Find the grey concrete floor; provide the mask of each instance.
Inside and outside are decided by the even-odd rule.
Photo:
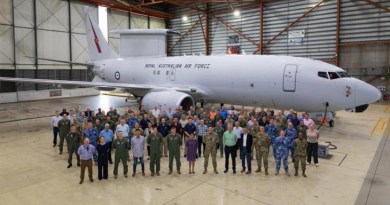
[[[320,167],[307,166],[307,178],[282,175],[274,176],[275,161],[269,156],[270,175],[266,177],[263,173],[247,175],[239,173],[235,175],[230,172],[224,175],[224,159],[217,158],[219,175],[209,172],[202,175],[204,158],[197,160],[195,168],[196,175],[188,175],[188,163],[182,157],[182,175],[168,175],[168,158],[162,158],[162,167],[161,176],[150,177],[148,160],[146,163],[146,177],[138,175],[134,178],[130,177],[126,179],[121,175],[115,180],[112,174],[113,166],[109,164],[109,180],[97,181],[97,168],[93,167],[95,182],[91,183],[87,181],[82,185],[78,185],[80,169],[76,166],[67,169],[67,154],[58,155],[58,148],[52,148],[52,131],[50,120],[55,111],[63,108],[72,109],[78,104],[83,111],[88,105],[94,109],[100,107],[106,110],[111,106],[118,108],[120,113],[129,105],[134,105],[133,110],[138,107],[135,102],[125,103],[124,98],[108,96],[96,96],[5,104],[0,105],[0,204],[158,204],[300,204],[327,204],[331,205],[368,204],[373,205],[390,204],[390,151],[388,125],[390,114],[390,108],[385,111],[387,105],[373,104],[363,113],[337,112],[335,127],[322,126],[320,140],[330,141],[339,148],[331,150],[332,158],[328,160],[320,159]],[[237,170],[241,169],[241,162],[237,160]],[[294,169],[289,158],[289,168]],[[252,161],[252,166],[256,168],[256,161]],[[128,164],[131,174],[132,164]],[[121,165],[118,173],[122,173]]]

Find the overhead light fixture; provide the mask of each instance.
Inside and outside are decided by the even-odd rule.
[[[240,16],[240,12],[238,11],[234,11],[234,16]]]
[[[188,20],[187,16],[183,16],[182,20],[183,18],[183,21],[187,21]]]

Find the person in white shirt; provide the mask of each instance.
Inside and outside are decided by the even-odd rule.
[[[73,115],[73,110],[70,110],[69,116],[67,116],[67,119],[70,120],[71,123],[73,123],[73,117],[74,113]]]
[[[168,117],[173,116],[175,114],[175,110],[174,112],[170,106],[166,112]]]
[[[57,144],[57,134],[59,133],[58,126],[58,122],[63,118],[58,114],[60,114],[59,111],[56,111],[54,116],[51,121],[51,124],[53,128],[53,146],[54,148]]]
[[[239,125],[239,123],[237,120],[235,123],[235,128],[234,126],[233,130],[236,134],[237,135],[237,139],[240,139],[241,137],[242,132],[243,134],[243,127],[242,129]],[[241,154],[241,147],[239,147],[240,149],[236,149],[239,150],[239,155],[241,160],[241,156],[240,152]]]
[[[127,140],[131,140],[129,138],[130,129],[128,125],[126,124],[124,119],[121,119],[120,123],[117,127],[116,129],[116,133],[118,136],[118,132],[121,131],[123,132],[123,138]]]
[[[309,118],[309,114],[306,113],[304,121],[304,124],[309,127],[310,127],[311,124],[314,124],[314,121],[313,120]]]
[[[160,110],[158,108],[157,110],[157,105],[155,105],[153,111],[152,109],[152,114],[157,118],[159,118],[160,114]]]

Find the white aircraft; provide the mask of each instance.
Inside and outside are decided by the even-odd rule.
[[[59,84],[65,89],[72,89],[82,86],[94,87],[99,90],[109,91],[119,88],[126,92],[132,93],[147,110],[151,110],[156,103],[162,111],[170,107],[177,110],[181,105],[186,110],[197,102],[204,103],[224,103],[251,106],[265,106],[272,109],[293,109],[299,111],[306,111],[315,119],[326,117],[331,127],[335,111],[346,109],[350,111],[361,112],[367,109],[369,103],[375,102],[381,98],[381,93],[374,87],[360,80],[351,77],[347,72],[340,68],[320,61],[303,58],[283,56],[253,55],[207,56],[191,56],[167,57],[166,50],[166,36],[175,31],[164,29],[115,30],[110,33],[120,34],[120,56],[116,55],[108,45],[88,7],[84,8],[85,23],[90,60],[86,64],[81,63],[67,62],[66,63],[86,65],[92,69],[95,75],[93,82],[0,77],[0,81],[54,84]]]

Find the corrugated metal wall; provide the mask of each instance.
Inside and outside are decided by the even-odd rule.
[[[313,58],[314,59],[335,59],[337,8],[337,0],[328,0],[323,3],[299,22],[288,30],[305,30],[306,33],[302,45],[288,46],[287,41],[288,36],[286,32],[281,35],[265,47],[274,55],[284,55]],[[390,40],[390,17],[389,13],[363,1],[341,0],[341,14],[340,37],[341,43],[348,42]],[[277,1],[264,4],[264,38],[263,43],[267,42],[286,27],[314,6],[320,0],[290,0],[288,1]],[[210,17],[210,51],[212,55],[222,54],[226,54],[227,46],[239,45],[247,53],[251,53],[258,49],[255,45],[241,37],[239,43],[229,45],[227,40],[229,36],[237,34],[215,19]],[[259,44],[260,14],[260,9],[249,10],[241,11],[239,16],[235,16],[233,13],[218,15],[219,18],[241,32],[255,42]],[[184,53],[188,54],[205,50],[203,37],[198,24],[172,51],[171,55],[175,56]],[[197,15],[185,15],[190,10],[177,7],[170,11],[181,16],[168,21],[168,28],[181,31],[183,34],[197,19]],[[209,10],[220,10],[230,11],[226,4],[213,4]],[[390,0],[373,0],[385,6],[390,7]],[[173,45],[179,37],[169,37],[169,46]],[[183,22],[183,16],[187,16],[188,22]],[[236,9],[241,6],[233,4]]]

